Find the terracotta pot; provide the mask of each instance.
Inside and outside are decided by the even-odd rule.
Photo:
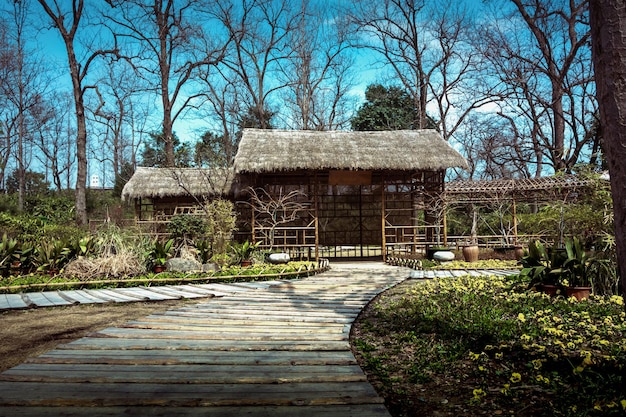
[[[153,266],[153,272],[157,273],[161,273],[161,272],[165,271],[165,265],[157,265]]]
[[[579,301],[583,299],[587,299],[589,296],[591,292],[591,287],[566,287],[566,294],[568,298],[573,296],[574,297]]]
[[[521,260],[524,255],[524,248],[521,246],[515,246],[514,251],[516,260]]]
[[[538,290],[547,294],[551,297],[555,297],[557,295],[559,288],[559,286],[555,285],[546,284],[542,284],[537,287]]]
[[[241,261],[241,266],[244,267],[248,267],[252,265],[252,261],[250,260],[245,260]]]
[[[462,249],[463,256],[465,261],[468,262],[474,262],[478,261],[479,253],[479,247],[476,245],[470,245],[468,246],[464,246]]]

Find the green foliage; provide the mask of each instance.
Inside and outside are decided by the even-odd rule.
[[[251,260],[253,255],[258,248],[261,242],[258,242],[253,244],[247,240],[243,243],[239,243],[235,242],[231,243],[231,251],[235,259],[239,262]]]
[[[161,266],[166,264],[168,258],[172,255],[174,240],[170,239],[164,242],[162,242],[157,239],[155,239],[152,246],[147,254],[152,266]]]
[[[0,272],[3,276],[9,271],[11,263],[14,261],[16,253],[19,249],[17,240],[8,237],[6,233],[4,233],[0,242]]]
[[[45,175],[41,173],[32,171],[27,171],[24,173],[25,185],[25,196],[33,196],[42,195],[49,191],[50,184],[45,179]],[[19,185],[18,170],[14,170],[6,180],[7,193],[17,193],[19,190]]]
[[[417,129],[421,127],[416,124],[419,118],[418,112],[413,99],[408,93],[401,88],[393,86],[387,87],[377,84],[372,84],[367,87],[365,93],[366,102],[358,110],[356,115],[351,121],[352,129],[358,131],[373,131],[388,130]],[[436,128],[431,119],[429,128]]]
[[[217,135],[212,132],[208,131],[202,135],[200,139],[195,145],[194,162],[197,167],[226,167],[230,165],[234,157],[234,153],[236,150],[236,144],[232,143],[232,139],[226,135]]]
[[[537,213],[528,212],[519,215],[519,233],[542,234],[558,242],[564,242],[566,236],[578,236],[582,241],[583,245],[588,247],[601,241],[604,235],[614,233],[613,224],[613,206],[609,182],[600,178],[598,173],[591,172],[583,167],[578,167],[580,176],[589,182],[589,185],[577,192],[574,200],[570,194],[564,200],[554,200],[541,207]]]
[[[65,193],[57,193],[47,196],[42,196],[30,198],[26,201],[25,209],[30,215],[39,219],[46,224],[69,225],[74,222],[75,212],[75,203],[74,199]]]
[[[617,283],[617,275],[615,263],[599,254],[599,256],[589,256],[579,238],[567,239],[564,250],[557,247],[547,248],[538,241],[530,242],[527,255],[521,259],[522,269],[520,275],[529,279],[530,286],[541,284],[577,286],[593,286],[595,295],[609,295],[614,294]],[[597,280],[597,285],[593,284]]]
[[[14,215],[0,212],[0,228],[4,230],[8,235],[16,238],[23,242],[25,241],[38,242],[42,240],[63,239],[69,240],[76,237],[84,236],[86,232],[84,230],[72,225],[60,225],[48,222],[47,220],[22,214]]]
[[[165,139],[162,133],[151,133],[144,147],[142,154],[142,166],[153,167],[165,167]],[[186,143],[181,143],[180,139],[174,134],[173,135],[175,166],[180,167],[187,167],[191,166],[192,158],[192,151],[190,145]]]
[[[33,260],[38,271],[58,272],[70,259],[71,255],[71,249],[66,241],[58,239],[59,240],[44,241],[40,242],[35,248]]]
[[[197,239],[206,237],[208,227],[206,219],[200,216],[185,214],[181,214],[172,217],[167,227],[167,231],[173,239],[181,239],[185,241],[194,241]]]
[[[213,255],[223,255],[227,253],[229,247],[228,243],[231,238],[233,233],[236,229],[236,213],[234,209],[234,205],[231,201],[223,199],[216,199],[206,204],[205,208],[207,213],[207,234],[211,242]]]
[[[212,251],[211,242],[208,240],[197,240],[195,243],[196,250],[201,263],[204,264],[208,263],[213,255]]]

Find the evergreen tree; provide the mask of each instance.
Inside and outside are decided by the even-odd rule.
[[[361,106],[356,115],[351,121],[352,129],[358,131],[404,130],[412,130],[418,128],[418,111],[412,98],[408,93],[399,87],[392,86],[388,88],[379,84],[374,84],[367,87],[365,94],[366,102]],[[435,123],[429,118],[429,128],[435,128]]]

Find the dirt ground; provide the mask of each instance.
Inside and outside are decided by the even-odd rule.
[[[200,302],[204,299],[187,299],[183,300],[106,304],[89,304],[61,307],[40,308],[23,310],[9,310],[0,313],[0,372],[24,362],[27,358],[37,356],[52,349],[59,344],[67,343],[85,336],[92,332],[122,324],[128,321],[143,317],[155,312],[164,311],[188,304]]]

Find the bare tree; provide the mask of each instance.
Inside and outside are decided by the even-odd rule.
[[[340,11],[332,8],[328,2],[311,3],[302,1],[300,12],[297,16],[297,23],[288,35],[289,41],[287,45],[293,50],[282,67],[280,77],[286,85],[282,95],[287,111],[287,124],[297,129],[314,130],[335,130],[347,127],[350,114],[349,107],[353,104],[348,94],[354,83],[353,75],[350,70],[355,61],[349,54],[352,42],[352,37],[346,19],[340,15]]]
[[[76,186],[76,220],[79,225],[87,224],[86,190],[87,170],[87,129],[84,98],[86,89],[85,80],[91,66],[98,57],[118,53],[115,48],[108,50],[97,50],[79,62],[76,52],[75,44],[78,32],[81,27],[81,21],[84,17],[84,0],[72,0],[69,8],[67,3],[62,4],[56,0],[37,0],[49,18],[52,26],[61,35],[66,51],[72,86],[76,120],[76,153],[77,163]]]
[[[134,125],[137,119],[143,119],[143,123],[149,123],[150,118],[139,113],[146,111],[145,107],[151,105],[142,99],[145,92],[142,83],[135,74],[131,65],[126,61],[120,60],[104,68],[103,74],[94,89],[95,93],[89,106],[94,123],[92,125],[99,126],[100,130],[93,129],[94,135],[98,135],[102,138],[93,149],[94,156],[102,160],[103,168],[103,174],[110,170],[113,177],[120,175],[123,167],[129,164],[135,168],[137,155],[141,141],[135,140],[137,136],[141,139],[141,133],[145,130],[145,126],[140,128],[138,132],[134,132]]]
[[[626,128],[625,124],[626,116],[626,86],[624,82],[626,78],[626,4],[621,0],[591,0],[590,5],[590,15],[593,45],[593,56],[600,109],[600,116],[605,149],[611,180],[611,188],[613,197],[615,233],[617,248],[617,257],[620,276],[622,294],[626,293],[626,166],[624,162],[626,158]]]
[[[201,110],[207,120],[214,120],[208,131],[203,133],[196,149],[196,157],[203,157],[197,152],[199,147],[205,147],[208,139],[215,140],[215,143],[209,145],[212,151],[211,160],[213,165],[225,167],[231,165],[237,151],[240,138],[241,116],[245,111],[245,99],[242,93],[245,89],[235,73],[224,67],[214,73],[202,73],[202,80],[206,83],[207,101]]]
[[[493,70],[491,75],[502,83],[500,93],[503,98],[500,113],[515,120],[519,130],[527,139],[526,147],[535,153],[536,175],[542,175],[545,160],[557,171],[572,168],[577,162],[582,152],[592,142],[595,107],[590,59],[587,1],[554,2],[546,0],[506,0],[492,4],[495,8],[493,20],[482,26],[478,37],[483,55],[490,63]]]
[[[301,189],[295,189],[285,193],[282,188],[277,187],[276,194],[263,188],[256,188],[248,187],[247,191],[250,196],[249,204],[255,214],[255,223],[260,225],[259,234],[269,247],[270,252],[272,250],[275,242],[276,229],[281,226],[295,222],[300,216],[302,212],[306,211],[310,205],[307,201],[307,195]]]
[[[428,128],[432,123],[427,113],[427,105],[433,101],[437,110],[438,121],[445,139],[449,139],[473,110],[493,100],[493,96],[480,94],[482,86],[479,81],[480,61],[476,60],[477,55],[471,52],[471,20],[462,3],[448,1],[444,5],[440,2],[419,0],[359,0],[353,7],[353,20],[364,37],[364,46],[376,52],[382,57],[381,64],[390,70],[390,78],[411,94],[417,113],[416,128]]]
[[[237,83],[243,90],[240,94],[245,94],[244,116],[249,116],[259,128],[271,128],[270,119],[274,113],[270,108],[270,96],[285,87],[283,83],[277,82],[274,76],[290,53],[288,47],[289,35],[295,29],[297,22],[298,8],[293,6],[291,0],[242,0],[238,7],[232,7],[230,0],[218,0],[219,10],[218,17],[232,40],[231,47],[222,64],[228,69],[224,74],[231,74],[236,77]],[[245,127],[250,121],[242,120],[242,126]]]
[[[10,37],[5,40],[5,55],[7,59],[0,68],[2,81],[0,85],[0,94],[4,100],[4,130],[6,137],[7,153],[4,157],[4,168],[9,161],[9,157],[14,160],[16,176],[18,181],[18,209],[23,210],[26,190],[25,177],[30,160],[32,143],[32,132],[37,130],[37,125],[43,121],[46,115],[40,112],[48,80],[43,77],[44,69],[37,54],[27,48],[29,1],[19,1],[12,4],[10,9],[6,11],[11,20],[6,26],[11,28]],[[12,142],[16,147],[11,149]]]
[[[204,93],[199,90],[194,91],[189,87],[199,69],[214,66],[222,60],[228,40],[215,38],[202,26],[193,22],[201,21],[198,16],[210,17],[203,11],[210,5],[194,0],[179,2],[172,0],[106,0],[115,10],[106,17],[112,24],[112,30],[116,32],[118,38],[125,38],[124,46],[128,48],[123,54],[133,63],[134,68],[150,83],[155,86],[161,101],[163,114],[162,123],[162,131],[165,142],[165,160],[167,166],[175,166],[173,127],[175,122],[180,115],[190,109],[199,98],[204,97]]]
[[[34,133],[34,143],[38,151],[35,156],[45,168],[46,174],[46,179],[51,181],[58,190],[71,188],[71,173],[76,161],[75,150],[72,146],[72,138],[77,134],[71,122],[72,116],[71,112],[72,98],[66,94],[56,94],[54,106],[47,101],[41,108],[40,114],[45,115],[45,119]]]

